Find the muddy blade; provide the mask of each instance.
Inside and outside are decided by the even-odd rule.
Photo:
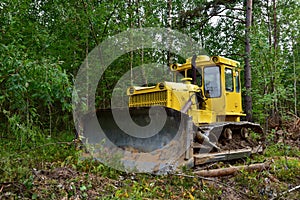
[[[94,157],[106,164],[115,168],[128,171],[149,172],[153,172],[164,173],[163,170],[175,169],[181,164],[179,160],[190,146],[191,137],[188,133],[192,134],[187,127],[189,117],[181,112],[165,107],[160,107],[160,110],[153,112],[147,107],[129,109],[130,116],[128,117],[128,109],[113,109],[99,110],[95,113],[85,115],[83,121],[83,141],[92,147],[88,150],[93,152]],[[121,119],[121,127],[125,125],[125,130],[119,128]],[[113,114],[118,116],[116,121]],[[134,126],[130,124],[133,120]],[[188,143],[186,138],[190,138]],[[162,118],[166,120],[162,122]],[[128,128],[126,126],[128,122]]]

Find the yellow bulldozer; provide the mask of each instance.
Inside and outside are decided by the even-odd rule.
[[[241,158],[262,151],[262,144],[252,136],[262,136],[263,131],[259,124],[240,120],[244,115],[242,108],[242,101],[239,62],[220,56],[214,56],[210,57],[201,55],[188,58],[184,64],[171,64],[170,69],[173,73],[173,81],[160,82],[152,86],[131,86],[127,89],[128,107],[103,110],[97,110],[96,114],[98,121],[92,120],[88,115],[83,118],[84,124],[83,132],[84,138],[88,138],[89,145],[94,144],[91,151],[102,161],[107,162],[112,166],[117,164],[112,162],[112,151],[119,155],[119,160],[127,172],[133,169],[142,172],[164,172],[172,170],[182,165],[195,166],[211,162]],[[137,126],[130,126],[126,129],[129,117]],[[98,122],[100,126],[94,125]]]

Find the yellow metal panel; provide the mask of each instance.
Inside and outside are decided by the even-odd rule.
[[[208,124],[214,122],[216,122],[216,114],[213,112],[205,110],[191,110],[189,113],[191,117],[192,115],[193,122],[196,124]]]
[[[158,91],[146,93],[141,94],[131,95],[129,98],[129,107],[141,107],[159,105],[163,106],[167,106],[167,90],[162,90],[164,91]]]
[[[214,63],[219,64],[223,64],[235,67],[239,67],[240,65],[240,63],[231,59],[219,56],[215,56],[211,57],[211,59]]]

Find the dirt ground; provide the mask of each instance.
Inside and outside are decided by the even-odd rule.
[[[263,162],[272,162],[271,169],[260,172],[239,172],[233,175],[223,177],[209,178],[205,178],[194,175],[192,171],[185,173],[156,176],[145,174],[130,174],[117,172],[106,168],[94,163],[83,163],[79,167],[73,164],[68,164],[64,166],[59,166],[53,163],[44,163],[43,168],[39,169],[32,168],[29,181],[20,183],[19,181],[0,183],[0,199],[77,199],[171,199],[300,199],[300,154],[294,154],[286,155],[284,154],[280,156],[261,156],[258,158],[254,158],[253,162],[259,162],[259,158]],[[295,119],[295,121],[285,123],[283,128],[279,128],[273,131],[274,138],[272,142],[276,145],[288,146],[290,152],[300,152],[300,119]],[[233,161],[235,162],[209,164],[205,169],[213,169],[245,164],[245,160]]]

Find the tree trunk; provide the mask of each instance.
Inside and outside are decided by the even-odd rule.
[[[148,86],[148,80],[147,78],[145,69],[143,65],[144,65],[144,51],[143,44],[141,48],[139,51],[141,58],[141,65],[140,63],[141,69],[141,73],[143,85]],[[140,10],[141,7],[140,0],[136,0],[135,5],[136,3],[136,11],[135,15],[137,16],[137,24],[140,29],[142,28],[142,22],[143,24],[142,18],[143,20],[143,14]]]
[[[296,116],[297,114],[297,82],[296,71],[296,67],[295,56],[293,53],[293,68],[294,84],[294,110]],[[294,39],[293,42],[293,46],[295,46],[294,43]]]
[[[277,45],[278,41],[277,43],[278,38],[277,23],[277,17],[276,10],[277,10],[276,6],[277,8],[276,4],[276,0],[273,0],[273,15],[274,25],[273,23],[274,27],[273,38],[274,42],[274,46],[275,54],[276,54]]]
[[[167,5],[167,10],[168,14],[167,21],[167,26],[170,31],[172,28],[172,14],[171,16],[172,12],[172,0],[168,0]],[[168,49],[167,54],[167,66],[169,66],[171,62],[171,41],[170,40],[169,47],[170,49]]]
[[[272,70],[274,74],[273,78],[272,87],[272,92],[276,95],[274,101],[274,109],[272,109],[272,117],[276,117],[277,119],[278,113],[278,96],[277,87],[276,87],[278,75],[277,74],[277,51],[278,41],[277,18],[276,9],[277,11],[276,0],[273,0],[273,23],[274,29],[273,33],[274,49],[274,57],[273,66],[273,70]]]
[[[246,19],[245,38],[245,65],[244,70],[245,68],[245,73],[244,75],[246,92],[245,99],[245,111],[247,115],[246,117],[247,121],[252,121],[252,104],[251,87],[252,89],[251,82],[251,67],[250,62],[251,54],[250,35],[250,30],[252,18],[252,0],[247,0],[246,7]]]
[[[131,83],[130,85],[132,86],[134,81],[133,78],[134,80],[133,73],[133,51],[130,51],[130,83]],[[129,25],[131,29],[134,27],[132,17],[133,13],[132,15],[132,9],[133,1],[135,0],[128,0],[128,6],[130,11],[129,14],[129,21],[130,21]],[[132,44],[132,34],[130,34],[130,40],[129,40]]]

